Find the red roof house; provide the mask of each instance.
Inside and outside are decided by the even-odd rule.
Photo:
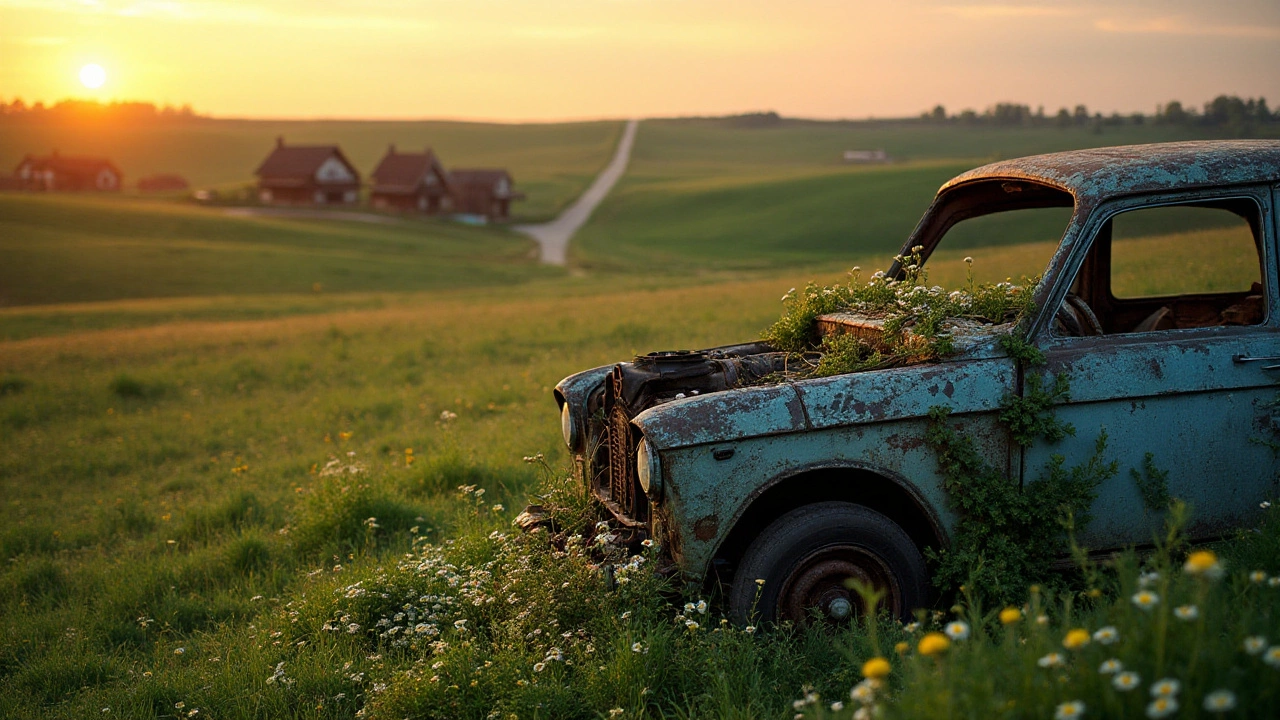
[[[510,205],[511,201],[524,199],[524,194],[514,191],[514,180],[507,171],[502,169],[459,169],[450,171],[450,177],[454,210],[459,213],[484,216],[492,220],[504,220],[509,218]]]
[[[123,184],[123,174],[110,160],[103,158],[64,156],[55,150],[51,155],[43,157],[28,155],[19,163],[14,173],[22,189],[38,191],[119,191]]]
[[[360,181],[358,172],[337,146],[286,146],[281,136],[272,152],[255,172],[259,179],[258,185],[260,201],[267,204],[355,204],[358,200]]]
[[[377,208],[410,211],[415,210],[429,214],[435,214],[443,209],[448,209],[450,197],[450,183],[448,174],[432,150],[428,148],[422,153],[399,153],[392,144],[370,177],[373,184],[370,195],[372,205]]]

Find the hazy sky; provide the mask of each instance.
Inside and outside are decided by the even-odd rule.
[[[440,117],[512,120],[708,114],[774,109],[786,115],[830,118],[913,115],[942,102],[952,111],[1013,100],[1054,110],[1081,102],[1098,111],[1150,111],[1160,102],[1177,99],[1197,105],[1217,94],[1264,95],[1280,106],[1280,0],[1112,0],[1108,2],[1021,2],[797,0],[0,0],[0,97],[51,100],[72,97],[187,103],[214,115],[262,117]],[[107,83],[94,92],[79,84],[79,69],[96,62],[107,70]]]

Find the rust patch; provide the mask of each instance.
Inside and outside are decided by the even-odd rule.
[[[715,515],[710,515],[702,518],[697,521],[694,526],[694,533],[696,538],[702,541],[709,541],[715,538],[718,533],[719,525],[719,518]]]
[[[925,445],[925,441],[923,437],[909,434],[896,433],[887,437],[885,441],[886,445],[896,450],[904,452],[917,449]]]
[[[1164,374],[1163,367],[1159,359],[1154,358],[1149,361],[1149,367],[1152,375],[1157,379],[1164,380]]]

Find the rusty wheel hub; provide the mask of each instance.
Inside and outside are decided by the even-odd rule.
[[[870,585],[886,592],[879,606],[895,614],[901,614],[901,593],[893,576],[882,559],[863,548],[850,545],[839,545],[819,549],[803,558],[783,583],[778,600],[778,619],[803,624],[812,619],[811,611],[816,609],[826,623],[837,624],[846,622],[867,612],[862,599],[852,587],[855,581]]]

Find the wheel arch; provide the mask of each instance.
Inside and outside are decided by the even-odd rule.
[[[752,539],[772,522],[798,507],[817,502],[844,501],[863,506],[882,514],[902,527],[922,554],[929,548],[944,547],[948,541],[946,531],[936,513],[914,484],[892,471],[856,463],[823,463],[792,469],[756,489],[742,504],[729,531],[717,547],[706,576],[707,582],[727,584]]]

